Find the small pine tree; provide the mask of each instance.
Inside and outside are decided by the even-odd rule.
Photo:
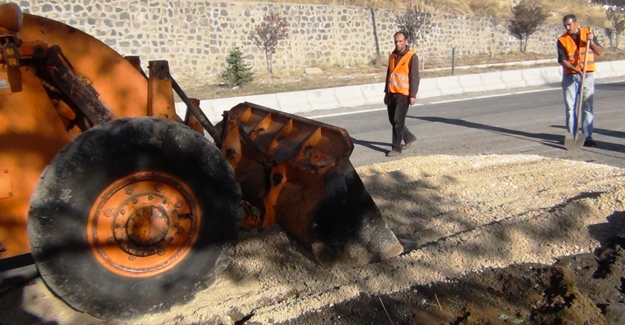
[[[234,47],[230,52],[226,60],[227,66],[225,70],[219,75],[223,82],[231,88],[253,81],[254,79],[253,73],[251,67],[245,63],[242,52],[239,47]]]

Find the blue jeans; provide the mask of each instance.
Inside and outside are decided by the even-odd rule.
[[[566,116],[566,127],[569,133],[574,133],[578,128],[576,112],[576,108],[582,76],[579,74],[564,74],[562,80],[562,86],[564,97]],[[582,131],[586,136],[587,139],[592,137],[593,131],[593,122],[594,118],[593,109],[594,85],[594,77],[592,73],[588,73],[585,78],[584,82],[584,86],[582,106]]]

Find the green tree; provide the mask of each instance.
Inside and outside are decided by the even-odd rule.
[[[230,52],[226,60],[227,66],[225,70],[220,75],[220,77],[225,84],[232,88],[253,81],[254,77],[251,67],[245,63],[242,52],[239,47],[234,47]]]
[[[549,14],[539,1],[523,0],[513,7],[512,8],[512,13],[513,17],[509,22],[508,31],[520,41],[520,52],[525,53],[529,36],[536,32],[541,24],[549,17]]]

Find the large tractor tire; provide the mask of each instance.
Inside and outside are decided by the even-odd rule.
[[[179,123],[148,117],[115,120],[90,129],[60,151],[43,173],[31,200],[28,225],[32,254],[42,278],[51,290],[74,308],[102,318],[130,318],[147,313],[158,312],[191,300],[198,291],[207,288],[214,280],[216,274],[227,266],[231,250],[237,239],[237,229],[243,214],[240,204],[241,190],[235,179],[233,170],[218,149],[200,134]]]

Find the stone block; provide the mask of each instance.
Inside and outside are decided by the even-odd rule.
[[[335,96],[338,101],[339,107],[353,107],[362,106],[367,104],[367,100],[364,95],[362,91],[363,88],[359,85],[357,86],[348,86],[335,88]]]
[[[279,106],[276,94],[264,94],[262,95],[257,95],[247,96],[245,97],[245,101],[277,110],[279,110]]]
[[[615,76],[624,76],[625,74],[625,60],[621,60],[619,61],[612,61],[611,64],[612,69],[615,73]]]
[[[213,119],[209,118],[210,120],[220,121],[224,118],[222,116],[224,111],[228,111],[240,103],[245,101],[243,97],[231,97],[229,98],[221,98],[209,100],[211,104],[213,112]],[[201,105],[202,103],[204,101],[201,101]]]
[[[306,91],[307,98],[313,112],[314,111],[332,109],[340,107],[339,104],[338,99],[336,98],[334,89],[330,88],[322,89],[310,90]]]
[[[463,92],[463,88],[460,84],[457,76],[450,76],[446,77],[442,77],[436,78],[436,84],[441,94],[442,95],[446,95],[459,94]]]
[[[305,68],[305,73],[309,75],[314,75],[321,74],[324,72],[319,68]]]
[[[533,68],[531,69],[525,69],[521,70],[521,75],[526,84],[526,86],[535,86],[547,84],[543,76],[541,68]]]
[[[509,71],[502,71],[501,73],[501,77],[503,82],[508,89],[519,88],[528,86],[527,85],[527,83],[523,78],[521,70],[513,70]]]
[[[417,99],[421,99],[440,96],[441,95],[441,91],[439,89],[437,85],[436,78],[422,78],[420,82],[419,89],[417,95]]]
[[[485,90],[497,90],[506,89],[506,85],[503,81],[502,76],[502,72],[492,72],[488,73],[480,74],[480,78],[482,85],[483,85]]]
[[[379,105],[383,104],[385,94],[384,91],[385,82],[380,83],[362,85],[361,88],[362,92],[367,104],[370,105]]]
[[[474,92],[483,91],[486,89],[485,88],[481,81],[480,76],[479,74],[471,74],[467,75],[462,75],[458,76],[458,79],[459,83],[463,90],[463,92]]]
[[[560,83],[562,79],[562,70],[561,66],[555,66],[553,67],[545,67],[541,68],[540,67],[542,76],[545,81],[546,84]]]
[[[278,106],[281,111],[293,114],[312,111],[312,107],[308,101],[307,91],[296,91],[292,92],[288,92],[275,94],[278,102]]]
[[[215,124],[222,120],[221,115],[217,115],[213,112],[212,105],[212,100],[201,100],[199,104],[202,111],[204,113],[211,123]],[[175,102],[175,109],[176,113],[183,121],[186,115],[187,109],[185,102]]]

